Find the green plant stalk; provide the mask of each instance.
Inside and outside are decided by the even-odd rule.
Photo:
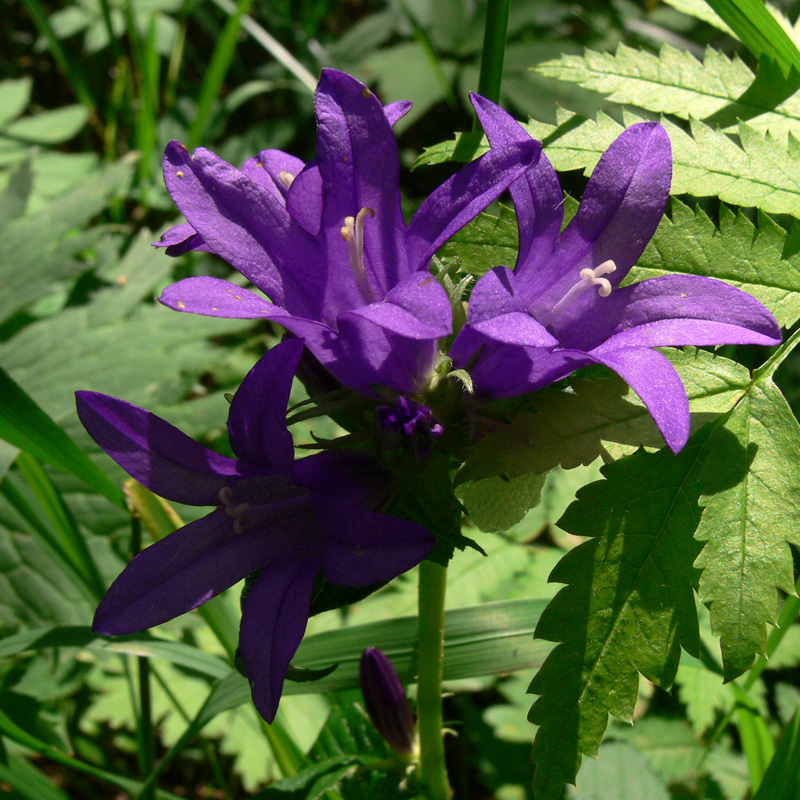
[[[192,149],[202,142],[210,121],[212,109],[219,95],[234,54],[243,16],[250,10],[253,0],[239,0],[235,13],[230,16],[224,27],[213,53],[201,87],[197,111],[188,134],[188,147]]]
[[[478,93],[496,103],[499,103],[507,34],[510,0],[489,0],[488,4],[478,89]]]
[[[423,561],[419,568],[418,689],[418,726],[420,745],[420,779],[427,791],[427,800],[447,800],[452,796],[446,770],[444,750],[441,688],[443,669],[444,643],[444,609],[447,569],[430,561]]]
[[[141,55],[140,111],[136,132],[137,148],[142,154],[137,165],[139,177],[148,180],[152,177],[153,156],[157,145],[157,132],[156,123],[159,107],[160,57],[156,44],[156,16],[154,12],[151,16],[148,32]]]
[[[151,678],[149,660],[147,656],[137,656],[139,700],[137,718],[138,757],[142,779],[146,780],[153,770],[155,765],[155,745],[152,716]],[[141,520],[136,511],[131,511],[131,549],[133,558],[141,551],[142,541]],[[145,785],[138,796],[138,800],[154,800],[155,796],[154,786]]]

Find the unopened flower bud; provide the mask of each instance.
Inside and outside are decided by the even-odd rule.
[[[402,685],[389,659],[378,648],[367,648],[363,653],[360,664],[360,682],[365,705],[369,716],[375,727],[394,751],[403,756],[408,756],[413,752],[415,738],[413,714]]]
[[[410,448],[419,462],[428,455],[433,441],[444,433],[443,425],[436,422],[430,409],[403,396],[399,396],[394,406],[384,405],[377,407],[376,411],[380,429],[379,436],[381,445],[384,449],[389,450],[405,447]]]

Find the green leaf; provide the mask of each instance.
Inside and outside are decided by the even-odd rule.
[[[800,428],[784,398],[769,376],[761,376],[742,397],[724,423],[718,427],[709,443],[711,447],[720,448],[724,437],[735,436],[740,445],[726,462],[716,461],[710,468],[746,473],[745,477],[726,490],[701,499],[705,509],[696,537],[706,543],[696,565],[703,569],[699,591],[702,601],[710,607],[713,631],[720,636],[726,681],[735,678],[751,666],[756,653],[764,653],[766,646],[766,623],[775,624],[777,620],[777,588],[794,595],[793,566],[789,543],[800,545],[800,500],[795,489],[800,483]]]
[[[63,106],[56,110],[43,112],[34,116],[20,119],[5,125],[0,133],[0,137],[7,137],[33,144],[50,145],[59,144],[70,140],[80,131],[89,119],[89,110],[83,105]]]
[[[666,3],[679,11],[702,21],[729,35],[734,39],[738,39],[737,35],[730,28],[714,10],[709,7],[708,3],[703,0],[665,0]]]
[[[32,79],[27,76],[20,79],[12,80],[5,80],[0,83],[0,128],[6,125],[17,117],[23,112],[29,101],[32,87]]]
[[[788,233],[765,214],[759,214],[757,228],[741,210],[735,214],[723,204],[719,210],[719,229],[699,206],[693,210],[673,197],[670,217],[665,216],[627,281],[631,283],[666,274],[691,274],[723,280],[749,293],[769,307],[782,327],[791,327],[800,317],[800,224],[793,224]]]
[[[798,786],[797,777],[800,773],[800,707],[798,707],[789,723],[780,736],[776,749],[753,800],[797,800]]]
[[[743,749],[747,760],[750,773],[752,790],[757,791],[768,765],[774,754],[775,746],[764,719],[761,715],[756,705],[747,692],[734,683],[730,686],[736,701],[736,722]]]
[[[456,489],[456,494],[466,507],[469,520],[473,525],[486,532],[504,532],[523,519],[528,510],[536,506],[539,502],[546,475],[528,473],[511,478],[495,477],[460,484]]]
[[[638,106],[656,112],[674,114],[685,119],[690,115],[697,119],[705,118],[736,100],[754,80],[753,72],[736,56],[732,58],[709,47],[702,62],[687,51],[664,44],[658,54],[620,44],[615,53],[586,50],[583,56],[562,55],[559,59],[538,64],[533,68],[542,75],[572,82],[605,95],[610,101]],[[760,111],[769,111],[771,107],[762,107]]]
[[[102,228],[86,232],[76,237],[69,235],[74,229],[84,224],[105,208],[110,197],[123,189],[129,180],[132,172],[133,160],[128,158],[109,166],[100,174],[93,174],[72,190],[36,213],[15,219],[0,222],[0,234],[4,243],[3,259],[0,263],[0,280],[4,289],[0,294],[0,321],[32,302],[51,293],[56,282],[76,275],[86,269],[85,263],[76,260],[74,255],[99,238]]]
[[[665,449],[651,455],[642,451],[601,469],[606,479],[583,488],[558,524],[568,532],[593,538],[563,556],[549,580],[567,584],[547,607],[537,626],[536,637],[559,642],[533,680],[529,691],[541,695],[532,708],[529,719],[539,727],[534,745],[534,784],[537,800],[559,799],[565,783],[573,782],[583,755],[595,755],[610,714],[624,721],[631,721],[637,696],[638,672],[661,687],[668,687],[674,679],[682,647],[691,653],[698,653],[699,638],[694,596],[697,574],[693,566],[701,545],[692,537],[700,518],[698,473],[706,457],[709,428],[702,429],[677,456]]]
[[[529,395],[525,408],[528,413],[517,413],[510,422],[487,435],[476,444],[457,477],[457,484],[501,474],[512,477],[530,472],[541,474],[558,465],[567,469],[594,461],[597,457],[629,453],[638,446],[661,447],[664,442],[642,403],[620,378],[609,373],[607,377],[591,377],[585,371],[570,378],[571,392],[544,390]],[[664,349],[665,353],[682,377],[692,407],[692,429],[696,430],[715,416],[730,409],[750,382],[749,372],[734,362],[703,351]]]
[[[0,760],[0,781],[10,787],[12,791],[18,792],[20,797],[32,800],[69,800],[68,795],[52,783],[50,778],[25,759],[14,754],[10,754],[7,761]]]
[[[691,135],[668,120],[661,120],[672,142],[673,156],[672,194],[688,193],[699,197],[715,196],[726,202],[743,206],[755,206],[769,212],[800,215],[800,147],[791,135],[788,140],[759,132],[746,123],[739,123],[738,130],[741,147],[724,133],[696,120],[690,120]],[[576,115],[560,112],[557,126],[533,122],[527,127],[535,138],[545,140],[545,152],[557,170],[585,169],[588,173],[624,127],[600,111],[596,122],[584,120]],[[625,126],[639,122],[642,118],[625,113]]]
[[[10,221],[24,215],[26,210],[33,186],[32,159],[25,159],[13,172],[5,189],[0,197],[0,220]]]
[[[681,701],[686,707],[686,716],[697,734],[702,735],[715,720],[718,711],[726,711],[731,707],[733,700],[729,688],[724,685],[722,676],[708,669],[698,660],[684,655],[678,670],[675,681],[678,687],[678,695]]]
[[[116,505],[124,509],[125,502],[121,492],[73,441],[67,435],[12,379],[0,366],[0,391],[3,401],[0,405],[0,437],[29,454],[75,476]]]
[[[624,742],[609,742],[600,749],[598,761],[586,761],[577,780],[575,789],[569,793],[571,800],[653,800],[669,800],[670,796],[665,784],[653,771],[644,756],[634,747]]]
[[[502,265],[513,267],[517,259],[518,243],[518,231],[516,217],[512,210],[501,204],[499,216],[482,213],[450,239],[437,254],[447,265],[479,277],[496,267]]]
[[[708,3],[734,32],[751,52],[758,58],[765,56],[773,58],[779,62],[787,73],[792,68],[800,71],[800,51],[778,22],[765,6],[763,0],[707,0]]]

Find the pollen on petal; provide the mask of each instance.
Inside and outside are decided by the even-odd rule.
[[[178,301],[177,304],[178,308],[183,309],[187,308],[186,307],[184,302],[182,301]]]
[[[176,175],[179,178],[183,178],[184,176],[184,172],[182,171],[178,171],[177,170]]]

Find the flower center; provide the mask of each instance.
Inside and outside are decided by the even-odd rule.
[[[351,270],[364,300],[368,303],[374,303],[376,299],[367,282],[364,260],[364,218],[369,213],[373,218],[376,214],[371,208],[363,207],[356,217],[348,216],[344,218],[344,225],[341,229],[341,235],[344,241],[348,243]]]
[[[613,289],[609,280],[603,276],[614,272],[617,268],[614,260],[607,260],[594,268],[585,268],[580,271],[580,280],[569,289],[544,317],[539,320],[543,326],[547,327],[562,313],[590,288],[595,285],[599,287],[598,292],[599,297],[608,297]]]
[[[234,519],[233,530],[240,535],[243,531],[242,526],[242,517],[250,508],[249,503],[242,503],[235,505],[232,501],[233,489],[227,486],[219,490],[219,497],[222,505],[225,509],[227,515]]]

